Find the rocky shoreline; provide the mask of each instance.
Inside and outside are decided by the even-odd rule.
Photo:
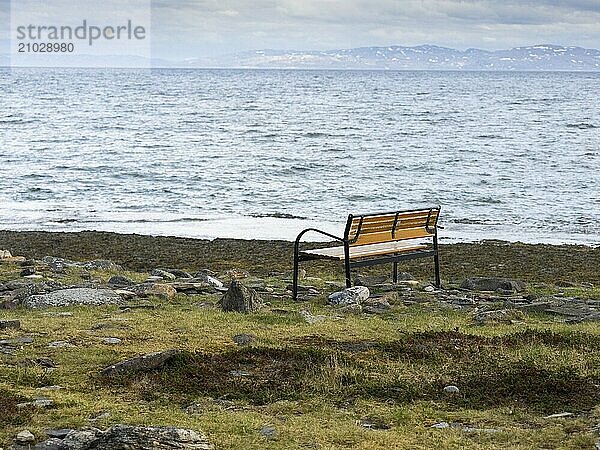
[[[73,233],[59,232],[30,232],[0,231],[0,247],[37,259],[50,256],[78,261],[109,260],[129,270],[148,271],[158,267],[175,267],[195,272],[206,268],[215,272],[237,269],[262,277],[285,273],[291,269],[293,243],[285,241],[218,239],[212,241],[177,237],[152,236],[89,231]],[[459,282],[468,276],[496,276],[543,283],[573,283],[584,282],[600,284],[600,249],[581,245],[528,244],[489,240],[475,243],[461,243],[441,245],[442,276],[446,282]],[[421,261],[405,263],[405,269],[418,278],[428,277],[431,273],[430,261]],[[314,262],[315,271],[332,275],[340,272],[339,265],[322,262]],[[377,267],[366,273],[387,273],[388,268]]]

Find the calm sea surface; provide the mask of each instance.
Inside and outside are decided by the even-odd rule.
[[[445,238],[456,240],[495,239],[600,244],[600,73],[477,73],[214,70],[29,70],[0,71],[0,230],[102,230],[197,237],[292,238],[305,226],[316,225],[340,233],[347,214],[441,204]]]

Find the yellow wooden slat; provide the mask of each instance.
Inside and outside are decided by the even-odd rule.
[[[351,244],[352,246],[392,241],[420,238],[431,237],[433,233],[429,233],[423,226],[418,228],[414,228],[397,230],[394,237],[392,238],[391,230],[377,233],[359,234],[357,241]]]
[[[422,244],[410,244],[402,242],[392,241],[394,242],[388,242],[358,246],[354,246],[350,248],[350,259],[356,259],[382,255],[399,253],[425,249],[429,246]],[[327,258],[343,260],[344,258],[344,246],[334,247],[310,250],[303,251],[300,253],[317,256],[321,256]]]

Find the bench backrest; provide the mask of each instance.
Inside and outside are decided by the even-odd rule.
[[[344,238],[349,241],[350,246],[354,246],[402,240],[420,238],[432,237],[436,232],[437,223],[440,211],[440,206],[415,210],[395,211],[390,212],[358,215],[349,215]]]

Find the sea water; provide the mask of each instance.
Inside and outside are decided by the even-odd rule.
[[[223,237],[291,239],[304,227],[315,226],[340,234],[348,214],[441,205],[442,238],[454,240],[500,239],[531,242],[600,243],[600,73],[414,72],[384,71],[216,70],[0,69],[0,229],[68,231],[94,230],[207,238]]]

